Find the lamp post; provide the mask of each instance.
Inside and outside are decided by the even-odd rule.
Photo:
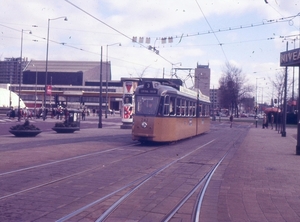
[[[102,52],[103,48],[101,45],[101,49],[100,64],[100,81],[99,96],[99,117],[98,128],[102,128]]]
[[[45,76],[45,81],[44,98],[44,105],[43,120],[47,119],[46,118],[46,101],[47,87],[48,65],[48,58],[49,42],[49,38],[50,22],[51,20],[55,20],[63,18],[65,22],[66,20],[67,22],[67,17],[63,16],[61,17],[60,17],[52,19],[48,19],[48,23],[47,36],[47,42],[46,55],[46,59]]]
[[[106,45],[106,105],[105,114],[105,118],[107,118],[108,106],[108,47],[111,46],[119,44],[117,45],[121,46],[121,43],[112,43],[114,44]]]
[[[19,82],[19,93],[18,108],[18,121],[20,121],[21,115],[20,108],[21,92],[21,83],[23,74],[22,59],[23,54],[22,56],[23,40],[23,35],[24,31],[28,31],[30,35],[32,33],[31,30],[23,30],[22,28],[21,35],[21,46],[20,61],[20,67]]]
[[[286,137],[286,125],[287,115],[286,117],[287,113],[287,80],[288,70],[288,66],[285,67],[284,85],[284,98],[283,103],[284,101],[283,106],[283,113],[282,130],[282,134],[281,132],[282,137]],[[288,51],[288,40],[286,43],[286,51]]]
[[[35,67],[36,74],[35,77],[35,98],[34,113],[36,117],[36,102],[37,98],[36,100],[37,96],[37,68],[34,63],[32,66]]]
[[[258,96],[258,92],[257,88],[258,90],[257,84],[257,80],[260,79],[266,79],[263,77],[259,78],[256,78],[256,106],[255,113],[256,127],[257,129],[257,122],[258,122],[257,118],[258,104],[258,98],[257,100]]]

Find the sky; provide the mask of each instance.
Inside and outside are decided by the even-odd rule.
[[[270,80],[284,68],[280,66],[280,52],[300,47],[299,37],[300,29],[300,0],[171,0],[58,0],[54,1],[42,0],[1,0],[0,17],[0,60],[13,57],[20,57],[22,47],[22,56],[31,60],[46,60],[47,32],[49,27],[49,41],[48,60],[84,61],[100,61],[102,47],[102,60],[111,62],[113,80],[118,80],[122,77],[134,77],[171,78],[175,68],[195,69],[198,65],[209,65],[211,72],[211,88],[217,88],[227,62],[241,69],[246,76],[248,83],[258,87],[258,95],[263,100],[270,98],[273,91]],[[183,80],[188,88],[193,84],[190,77],[194,75],[193,71],[182,70],[177,72],[177,76]],[[289,78],[293,72],[289,67]],[[132,40],[136,36],[136,43]]]

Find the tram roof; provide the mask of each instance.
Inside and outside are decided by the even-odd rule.
[[[137,90],[144,88],[145,88],[145,85],[151,83],[151,89],[157,89],[157,93],[154,94],[161,95],[166,93],[170,93],[187,97],[194,99],[196,99],[199,94],[199,99],[202,101],[210,103],[209,97],[206,96],[202,94],[200,90],[196,91],[179,86],[179,90],[177,89],[178,85],[176,88],[173,86],[167,85],[163,85],[159,82],[155,81],[148,81],[150,82],[146,82],[142,85],[137,86]],[[140,93],[139,91],[135,91],[137,92]]]

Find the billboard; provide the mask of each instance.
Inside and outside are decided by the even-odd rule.
[[[300,48],[292,50],[283,52],[280,53],[280,66],[300,66]]]

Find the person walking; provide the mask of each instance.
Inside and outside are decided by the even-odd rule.
[[[232,128],[233,120],[233,115],[231,113],[230,118],[230,128]]]
[[[274,115],[272,113],[271,115],[271,129],[273,129],[274,119]]]

